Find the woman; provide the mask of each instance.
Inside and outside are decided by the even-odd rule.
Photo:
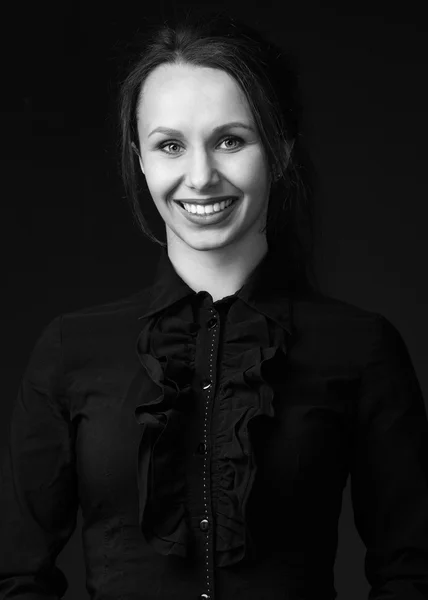
[[[156,31],[121,87],[122,173],[134,213],[144,233],[163,246],[153,281],[132,297],[58,316],[43,330],[26,369],[12,417],[8,450],[3,463],[0,598],[61,598],[68,585],[54,561],[74,531],[78,506],[82,508],[84,552],[88,592],[94,600],[206,599],[333,600],[336,596],[333,573],[342,493],[349,475],[356,526],[367,549],[365,568],[373,600],[420,600],[428,598],[428,420],[418,380],[402,336],[386,317],[322,295],[308,280],[308,253],[299,226],[309,206],[299,161],[298,124],[293,77],[276,50],[235,20],[221,18],[189,21]],[[165,226],[166,244],[150,233],[138,194],[138,168]]]

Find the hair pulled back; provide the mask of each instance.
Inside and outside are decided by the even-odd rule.
[[[262,37],[260,33],[224,11],[197,14],[189,11],[182,16],[166,20],[160,25],[148,27],[142,38],[133,41],[138,44],[137,56],[132,57],[133,64],[120,86],[119,98],[121,173],[126,195],[129,201],[133,215],[141,231],[152,241],[166,248],[166,241],[159,240],[151,231],[143,214],[139,200],[138,176],[141,176],[135,147],[140,150],[137,126],[137,108],[145,80],[156,67],[163,64],[183,64],[220,69],[231,75],[245,93],[271,168],[272,183],[265,231],[269,247],[274,249],[295,288],[318,289],[313,260],[313,172],[312,164],[302,145],[300,131],[301,105],[296,68],[290,55]]]

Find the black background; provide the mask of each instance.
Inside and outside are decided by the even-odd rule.
[[[31,7],[14,5],[3,22],[2,163],[5,196],[2,203],[4,291],[2,295],[3,369],[2,439],[26,362],[40,330],[57,314],[120,298],[141,289],[159,249],[141,235],[131,217],[118,174],[116,95],[126,42],[147,23],[172,14],[174,3],[69,3],[47,2]],[[237,1],[204,3],[213,8],[226,7],[281,45],[290,48],[298,58],[305,109],[304,135],[321,182],[315,198],[317,271],[323,292],[386,316],[398,327],[408,347],[427,402],[428,395],[427,348],[428,321],[427,242],[428,191],[427,178],[428,99],[427,78],[428,57],[427,30],[423,2],[387,3],[330,1],[321,2],[298,1],[259,6]],[[339,527],[339,548],[335,571],[338,600],[360,600],[369,594],[363,571],[364,549],[354,529],[348,482]],[[70,583],[67,600],[86,598],[79,526],[58,560]],[[193,4],[180,2],[180,10]]]

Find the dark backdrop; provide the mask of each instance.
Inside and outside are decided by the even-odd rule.
[[[168,15],[169,5],[123,2],[37,3],[30,15],[22,4],[16,4],[14,17],[3,22],[5,37],[2,103],[2,162],[6,194],[3,200],[3,261],[6,285],[2,297],[2,376],[4,393],[0,418],[2,443],[21,376],[33,346],[42,329],[55,315],[132,294],[142,287],[159,249],[138,233],[124,198],[117,170],[115,104],[117,61],[124,43],[146,17]],[[422,2],[401,4],[323,0],[322,5],[304,0],[277,3],[268,9],[230,0],[210,4],[214,8],[227,6],[280,44],[290,47],[298,57],[306,113],[304,132],[319,179],[315,210],[317,271],[323,292],[386,316],[399,328],[409,349],[427,402],[428,397],[427,302],[427,135],[428,131],[427,34]],[[348,480],[339,530],[339,549],[335,572],[339,600],[361,600],[369,593],[363,570],[364,549],[354,527]],[[85,599],[83,562],[80,539],[81,519],[80,514],[77,530],[57,561],[69,579],[68,600]]]

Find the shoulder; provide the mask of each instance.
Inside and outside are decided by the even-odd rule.
[[[127,322],[134,323],[138,320],[142,302],[145,297],[146,292],[142,290],[131,295],[107,302],[94,305],[90,305],[77,310],[61,314],[63,335],[95,334],[107,328],[110,332],[113,329],[123,327]]]
[[[145,289],[129,295],[112,301],[84,307],[74,311],[64,312],[53,317],[43,329],[37,344],[47,348],[51,353],[56,350],[62,355],[65,368],[93,361],[94,356],[98,356],[104,360],[114,359],[128,348],[132,351],[134,343],[142,326],[139,316],[147,293]]]
[[[331,296],[318,292],[310,292],[296,296],[293,300],[295,318],[299,321],[301,325],[317,322],[321,326],[335,327],[359,325],[363,327],[367,325],[371,327],[380,320],[388,320],[381,313],[360,307],[356,304]]]
[[[385,316],[379,312],[363,308],[355,304],[316,291],[296,298],[293,303],[293,320],[296,342],[307,343],[318,353],[331,355],[346,361],[364,364],[368,358],[378,351],[383,352],[392,344],[397,348],[403,346],[403,339],[396,326]]]

